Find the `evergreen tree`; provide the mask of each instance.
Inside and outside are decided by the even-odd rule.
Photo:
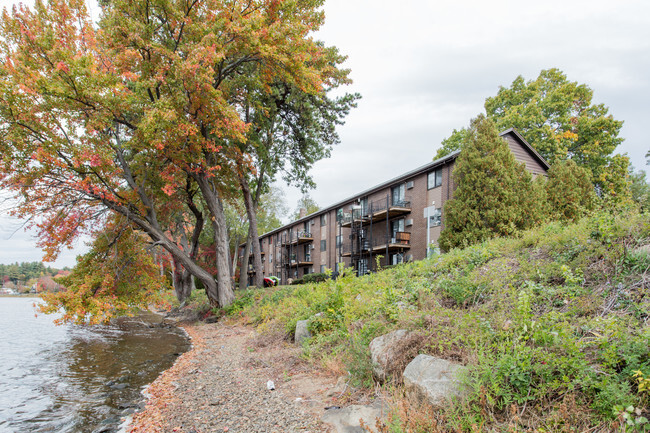
[[[472,122],[452,175],[457,188],[454,193],[454,197],[445,204],[444,213],[444,228],[439,239],[440,248],[446,249],[473,244],[495,236],[505,236],[514,234],[519,230],[530,228],[543,219],[542,208],[544,201],[539,183],[533,183],[530,175],[523,165],[516,161],[506,142],[500,137],[493,121],[481,115]]]
[[[546,188],[549,204],[553,217],[565,221],[576,221],[586,214],[594,208],[596,198],[591,177],[591,173],[588,169],[579,166],[572,160],[567,160],[558,162],[549,169]]]

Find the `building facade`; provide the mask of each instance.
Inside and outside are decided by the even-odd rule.
[[[359,276],[374,271],[378,266],[385,267],[408,261],[424,259],[429,254],[430,246],[435,244],[444,225],[442,210],[446,201],[452,197],[455,187],[451,174],[460,151],[451,154],[368,189],[333,205],[301,218],[282,227],[260,236],[264,276],[274,275],[280,278],[282,285],[308,274],[323,272],[328,268],[336,272],[340,264],[354,268]],[[499,134],[507,142],[516,159],[524,164],[533,176],[546,175],[549,165],[516,130],[510,129]],[[253,270],[250,259],[247,271],[252,278]]]

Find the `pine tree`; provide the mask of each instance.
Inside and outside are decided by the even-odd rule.
[[[543,190],[538,183],[533,183],[530,175],[523,165],[516,161],[506,142],[500,137],[493,121],[482,115],[473,120],[454,169],[453,178],[457,188],[452,199],[445,204],[444,213],[444,228],[439,239],[440,247],[446,250],[456,247],[470,245],[497,236],[506,236],[514,234],[519,230],[530,228],[542,220],[544,216],[544,203]]]

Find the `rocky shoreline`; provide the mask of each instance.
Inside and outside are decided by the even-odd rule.
[[[192,349],[181,355],[173,366],[161,374],[147,389],[149,399],[144,410],[135,414],[125,431],[131,433],[184,432],[192,433],[215,432],[333,432],[338,431],[321,420],[326,408],[337,407],[337,399],[343,394],[342,382],[335,377],[313,367],[300,358],[301,349],[280,339],[258,335],[253,329],[237,324],[219,323],[180,324],[192,339]],[[273,389],[269,389],[269,381],[273,382]]]

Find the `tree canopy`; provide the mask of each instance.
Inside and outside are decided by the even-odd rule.
[[[579,166],[587,168],[592,174],[592,181],[604,193],[615,196],[618,201],[624,201],[629,193],[627,178],[627,157],[614,154],[616,147],[624,141],[619,135],[623,122],[615,119],[604,104],[593,104],[593,91],[589,86],[572,81],[560,70],[554,68],[541,71],[537,79],[527,81],[519,75],[509,87],[500,87],[496,96],[486,98],[485,105],[486,116],[493,120],[500,131],[515,127],[552,166],[557,161],[572,160]],[[444,140],[434,158],[439,158],[460,148],[468,131],[464,128],[453,132],[451,136]]]
[[[98,28],[93,25],[83,0],[50,0],[46,4],[37,0],[33,11],[23,5],[3,14],[0,24],[0,186],[14,191],[22,200],[17,214],[35,219],[48,258],[53,258],[61,247],[72,242],[80,233],[91,231],[109,220],[107,213],[120,213],[155,244],[164,247],[184,269],[202,281],[213,305],[228,305],[233,297],[223,201],[233,195],[239,174],[253,170],[252,155],[239,145],[249,139],[250,124],[245,115],[244,94],[250,89],[269,94],[279,85],[297,89],[305,95],[322,95],[335,86],[346,83],[348,71],[337,67],[344,59],[334,47],[327,47],[310,35],[323,24],[322,0],[298,1],[255,0],[249,1],[204,0],[136,2],[121,0],[101,2],[102,12]],[[203,219],[213,227],[216,252],[217,279],[199,264],[182,238],[195,237]],[[185,237],[174,229],[183,223]]]
[[[304,217],[305,216],[318,211],[320,208],[316,202],[309,194],[305,193],[298,201],[294,212],[291,217],[292,220],[296,220],[300,218],[301,210],[305,211]]]

